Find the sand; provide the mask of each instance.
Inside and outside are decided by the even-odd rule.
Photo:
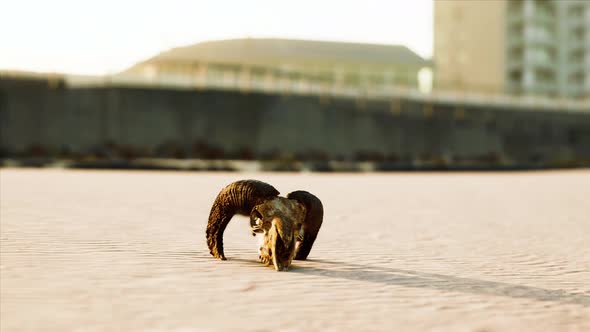
[[[0,331],[590,331],[590,170],[570,171],[495,173],[252,174],[226,173],[1,169],[0,178]],[[307,262],[296,261],[290,272],[278,272],[257,262],[256,240],[250,234],[246,217],[234,217],[225,234],[227,262],[212,259],[205,244],[205,228],[210,207],[219,190],[228,183],[241,178],[256,178],[271,183],[284,194],[297,189],[306,189],[322,199],[326,211],[323,227]]]

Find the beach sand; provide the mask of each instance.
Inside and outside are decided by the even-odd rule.
[[[590,170],[499,173],[391,173],[352,174],[224,173],[117,171],[82,171],[51,169],[1,169],[0,180],[0,331],[590,331]],[[251,237],[246,217],[235,217],[224,234],[227,262],[211,258],[204,238],[209,209],[219,190],[236,179],[255,178],[273,184],[283,195],[298,189],[308,190],[323,200],[325,215],[323,226],[308,261],[296,261],[289,272],[278,272],[257,262],[256,238]]]

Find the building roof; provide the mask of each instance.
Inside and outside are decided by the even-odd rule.
[[[352,65],[427,65],[427,61],[406,47],[399,45],[387,45],[302,40],[276,39],[255,39],[247,38],[204,42],[188,46],[175,48],[161,53],[143,63],[174,62],[198,62],[265,66],[283,64],[307,64],[320,65],[325,64],[332,65],[336,63]]]

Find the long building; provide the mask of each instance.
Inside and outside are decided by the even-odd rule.
[[[124,71],[121,75],[149,80],[165,80],[188,81],[205,86],[233,86],[257,89],[267,86],[283,86],[285,90],[292,90],[293,86],[306,87],[310,89],[353,90],[363,89],[381,91],[400,86],[405,87],[418,88],[418,71],[430,64],[405,46],[280,39],[263,39],[248,38],[205,42],[183,47],[176,48],[163,52]]]
[[[590,2],[582,0],[482,0],[456,1],[434,1],[434,61],[435,73],[434,88],[440,90],[456,90],[571,98],[590,98]]]

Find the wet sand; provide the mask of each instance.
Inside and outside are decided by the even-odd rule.
[[[590,170],[518,173],[269,174],[1,169],[0,180],[0,331],[405,331],[590,331]],[[246,217],[235,217],[225,232],[226,262],[212,259],[205,244],[205,228],[211,204],[222,186],[240,178],[256,178],[273,184],[284,195],[296,189],[306,189],[322,199],[326,211],[324,224],[308,261],[295,263],[290,272],[278,272],[257,262],[256,239],[250,235]]]

